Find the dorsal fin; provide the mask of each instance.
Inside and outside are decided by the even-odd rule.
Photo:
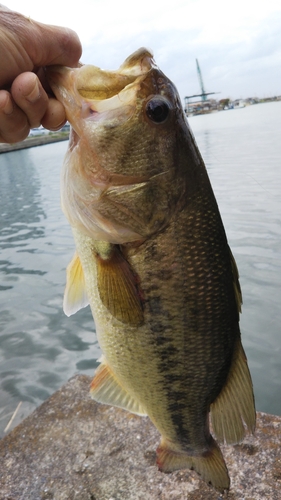
[[[121,385],[116,378],[116,377],[103,356],[101,357],[101,363],[97,369],[91,384],[90,393],[92,398],[101,403],[118,407],[139,415],[146,415],[145,411],[138,401],[129,394]]]
[[[253,433],[255,428],[256,416],[252,382],[245,353],[241,343],[240,337],[236,343],[231,367],[225,384],[222,390],[210,408],[212,425],[215,436],[222,442],[230,443],[236,443],[240,441],[244,438],[246,432],[245,425],[249,432]]]
[[[67,275],[66,286],[64,295],[63,306],[64,313],[68,316],[72,315],[82,308],[87,306],[89,303],[86,291],[85,283],[84,274],[80,260],[76,252],[75,252],[74,256],[67,268]]]

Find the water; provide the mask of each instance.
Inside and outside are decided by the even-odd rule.
[[[92,375],[100,353],[95,336],[94,325],[89,307],[68,318],[62,313],[62,300],[65,281],[65,269],[75,251],[71,231],[60,209],[59,192],[59,174],[67,142],[53,144],[0,155],[0,372],[0,437],[18,404],[23,401],[14,424],[41,403],[75,373]],[[189,120],[208,170],[221,212],[230,244],[238,264],[243,295],[243,313],[241,317],[241,329],[255,388],[257,410],[281,415],[281,341],[280,337],[281,253],[281,102],[264,104],[202,116],[192,117]]]

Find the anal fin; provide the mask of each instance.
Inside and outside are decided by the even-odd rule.
[[[222,492],[227,489],[229,489],[230,481],[226,465],[223,456],[219,447],[212,437],[210,437],[209,449],[201,455],[192,456],[182,451],[174,450],[163,437],[157,451],[157,464],[160,471],[166,472],[170,472],[181,469],[191,469],[196,471],[206,483],[210,483],[218,490]]]
[[[250,434],[254,432],[256,420],[256,416],[252,382],[245,353],[239,338],[235,347],[232,363],[227,380],[221,392],[211,406],[210,410],[213,431],[218,440],[229,444],[241,441],[244,437],[247,429]]]
[[[140,403],[129,394],[120,384],[112,371],[104,359],[97,369],[90,388],[90,394],[93,399],[101,403],[118,407],[139,415],[145,416],[146,414]]]

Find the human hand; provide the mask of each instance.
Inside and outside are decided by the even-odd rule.
[[[82,51],[80,42],[77,35],[73,31],[66,28],[46,25],[34,21],[8,9],[0,4],[0,52],[1,56],[0,73],[0,142],[13,143],[25,139],[31,128],[37,127],[41,124],[46,128],[53,130],[59,129],[66,121],[65,111],[62,105],[55,98],[48,95],[48,87],[44,77],[44,66],[59,64],[73,67],[77,66]]]

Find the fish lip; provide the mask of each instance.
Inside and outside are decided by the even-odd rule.
[[[68,108],[71,102],[72,106],[74,102],[74,96],[71,95],[70,89],[74,89],[75,72],[79,71],[80,67],[76,68],[70,68],[65,66],[57,65],[52,65],[45,68],[45,74],[47,81],[51,88],[56,98],[67,108]]]

